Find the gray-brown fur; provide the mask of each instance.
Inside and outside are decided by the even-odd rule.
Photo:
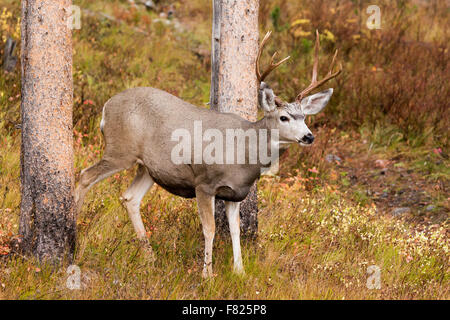
[[[117,95],[106,103],[104,111],[104,133],[106,144],[104,159],[113,159],[126,169],[141,161],[146,165],[151,176],[157,184],[174,194],[189,198],[195,197],[195,188],[201,185],[209,193],[220,199],[234,201],[240,201],[244,199],[251,185],[259,176],[262,165],[226,165],[187,164],[177,165],[171,161],[171,151],[178,142],[170,140],[173,130],[180,128],[184,128],[190,131],[193,138],[193,127],[194,121],[202,121],[203,129],[212,128],[217,128],[225,133],[226,129],[237,129],[264,128],[264,119],[254,124],[234,114],[225,114],[194,106],[166,92],[152,88],[133,88],[125,91]]]

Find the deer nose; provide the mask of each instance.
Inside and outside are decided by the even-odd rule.
[[[301,142],[305,143],[306,144],[312,144],[315,138],[314,137],[311,133],[308,133],[308,134],[304,136],[301,140]]]

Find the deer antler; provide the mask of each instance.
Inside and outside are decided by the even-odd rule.
[[[313,66],[312,79],[310,85],[300,93],[298,95],[296,98],[297,101],[301,101],[304,97],[314,90],[322,85],[326,82],[334,78],[340,74],[342,70],[342,65],[341,63],[338,72],[332,73],[334,65],[338,52],[338,50],[336,50],[331,63],[329,71],[326,77],[321,80],[317,81],[318,67],[318,55],[320,44],[318,31],[316,29],[316,38],[314,54],[314,62]]]
[[[261,75],[260,68],[260,59],[262,51],[269,38],[271,35],[271,31],[267,32],[261,43],[259,47],[258,53],[256,61],[256,72],[257,78],[260,83],[275,69],[290,58],[290,56],[287,57],[277,63],[274,63],[274,59],[277,53],[277,52],[274,53],[271,59],[270,65]]]

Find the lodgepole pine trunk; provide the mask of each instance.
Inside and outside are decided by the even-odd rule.
[[[21,163],[21,207],[19,231],[21,252],[37,257],[41,261],[60,262],[64,259],[71,260],[75,245],[76,229],[73,193],[74,185],[72,124],[73,85],[72,80],[72,48],[71,31],[67,25],[71,0],[22,0],[22,7],[21,52],[22,75],[22,99],[21,106],[22,128]]]
[[[258,85],[255,70],[255,64],[258,47],[259,32],[258,27],[258,20],[259,0],[240,1],[236,0],[213,0],[212,62],[212,73],[210,98],[211,108],[223,112],[233,112],[250,121],[257,121],[257,101]],[[241,220],[241,231],[243,235],[252,238],[256,237],[258,228],[257,215],[258,211],[257,204],[257,189],[255,183],[246,199],[241,204],[240,216]],[[216,223],[218,231],[222,233],[228,231],[228,224],[224,207],[224,202],[216,199]]]

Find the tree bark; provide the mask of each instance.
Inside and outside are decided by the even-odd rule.
[[[224,112],[233,112],[250,121],[257,121],[257,101],[258,87],[255,69],[255,64],[258,47],[259,32],[258,27],[258,20],[259,0],[240,1],[236,0],[213,0],[212,67],[212,71],[210,99],[211,108]],[[256,237],[258,228],[257,219],[257,189],[255,183],[246,199],[241,204],[240,216],[241,220],[241,232],[248,237],[252,238]],[[216,200],[216,210],[215,215],[218,232],[228,232],[228,225],[222,200]]]
[[[34,0],[22,0],[22,7],[21,52],[22,75],[22,99],[21,106],[22,128],[21,163],[21,210],[19,232],[21,238],[20,247],[24,253],[34,255],[41,261],[60,262],[64,259],[71,260],[74,250],[76,234],[76,226],[73,194],[74,184],[72,121],[73,86],[72,79],[72,47],[71,32],[67,23],[70,10],[71,0],[54,0],[50,1]]]

